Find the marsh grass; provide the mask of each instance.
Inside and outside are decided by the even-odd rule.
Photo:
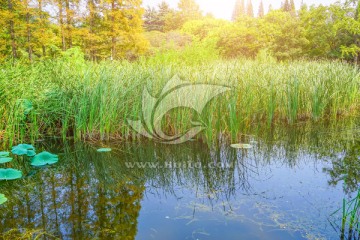
[[[332,216],[333,216],[339,212],[341,212],[341,226],[339,226],[340,232],[340,238],[341,240],[346,239],[360,239],[360,223],[359,219],[360,215],[360,188],[357,193],[355,198],[348,200],[344,198],[342,203],[342,207],[333,213]]]
[[[157,59],[141,59],[135,62],[109,62],[93,63],[74,58],[40,62],[30,65],[5,63],[0,70],[0,140],[9,144],[27,139],[33,140],[45,136],[73,137],[78,140],[134,139],[139,137],[127,124],[127,119],[141,119],[142,92],[145,87],[155,97],[169,79],[177,74],[181,79],[197,83],[206,83],[230,86],[233,90],[215,98],[207,107],[201,117],[203,122],[209,127],[200,137],[211,141],[223,132],[234,139],[247,128],[255,124],[265,124],[270,127],[275,124],[294,124],[305,121],[327,121],[336,120],[340,117],[357,116],[359,109],[359,89],[360,77],[357,68],[341,62],[320,62],[299,61],[287,63],[267,62],[256,60],[213,60],[206,63],[197,62],[192,63]],[[173,132],[183,132],[188,128],[190,120],[197,116],[193,111],[173,110],[162,122],[163,128]],[[33,110],[25,115],[23,106],[19,103],[19,99],[28,99],[33,105]]]

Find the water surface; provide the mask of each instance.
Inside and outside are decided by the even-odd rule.
[[[223,140],[213,144],[194,141],[179,145],[171,146],[149,142],[84,144],[46,140],[37,143],[38,150],[45,150],[60,154],[59,164],[43,168],[31,168],[26,159],[18,158],[6,166],[21,168],[27,177],[20,180],[0,183],[0,192],[8,195],[9,201],[0,207],[0,230],[4,233],[16,228],[23,232],[30,229],[41,229],[45,231],[44,239],[187,239],[339,239],[348,237],[348,228],[341,234],[341,210],[343,199],[352,199],[358,189],[360,148],[357,125],[353,122],[335,126],[301,125],[286,129],[256,130],[239,138],[239,141],[252,142],[254,148],[246,150],[237,150],[229,147],[229,141]],[[110,147],[114,150],[109,153],[96,153],[97,147]]]

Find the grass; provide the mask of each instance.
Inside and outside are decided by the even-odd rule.
[[[206,63],[183,61],[175,56],[160,57],[156,56],[149,59],[141,59],[135,62],[108,62],[94,63],[70,58],[39,62],[32,65],[4,63],[0,70],[0,140],[7,144],[27,140],[35,140],[44,136],[73,137],[78,140],[132,139],[138,137],[127,124],[127,119],[141,119],[142,90],[146,87],[152,95],[156,95],[173,75],[178,75],[181,79],[199,83],[208,83],[231,86],[231,92],[218,96],[207,107],[202,116],[203,122],[209,127],[201,137],[210,141],[222,132],[235,139],[249,127],[255,124],[264,124],[270,127],[275,124],[294,124],[305,121],[327,121],[336,120],[340,117],[358,116],[359,110],[359,91],[360,77],[358,69],[345,63],[324,61],[297,61],[286,63],[279,63],[275,61],[251,60],[220,60],[212,59]],[[182,133],[191,126],[189,119],[194,118],[194,111],[174,110],[169,113],[162,123],[164,131],[170,133]],[[26,107],[24,103],[27,99],[32,103],[33,109],[26,114]]]
[[[342,207],[330,215],[333,216],[339,212],[341,212],[341,226],[338,226],[338,227],[340,231],[340,238],[341,240],[346,239],[360,239],[360,228],[359,230],[360,224],[359,218],[360,210],[360,188],[357,193],[355,198],[348,200],[346,199],[348,198],[343,198]],[[332,226],[334,227],[333,223]]]

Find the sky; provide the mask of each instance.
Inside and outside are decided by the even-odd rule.
[[[195,0],[200,6],[201,10],[205,13],[212,13],[215,17],[220,18],[227,19],[231,19],[233,9],[236,0]],[[304,0],[302,1],[308,5],[313,5],[311,4],[320,5],[318,4],[328,5],[337,1],[338,0]],[[275,8],[279,8],[281,4],[281,0],[263,0],[265,12],[267,12],[270,4]],[[152,6],[156,6],[164,0],[143,0],[143,7]],[[259,6],[260,0],[252,0],[255,15],[257,14]],[[176,8],[179,0],[165,0],[171,7]],[[302,0],[294,0],[297,10],[300,6]]]

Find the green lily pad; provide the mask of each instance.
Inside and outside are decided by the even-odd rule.
[[[5,163],[12,161],[13,158],[7,157],[0,157],[0,164]]]
[[[28,150],[27,152],[27,156],[30,157],[32,157],[36,155],[36,152],[33,150]]]
[[[244,144],[241,143],[237,144],[231,144],[232,149],[233,148],[240,149],[251,149],[252,147],[252,145],[248,144]]]
[[[4,203],[8,200],[5,196],[4,194],[0,194],[0,205]]]
[[[96,150],[98,151],[96,152],[109,152],[113,150],[110,148],[101,148]]]
[[[34,156],[31,162],[31,165],[34,166],[43,166],[49,164],[49,165],[58,162],[58,155],[52,154],[48,152],[45,151],[41,153]]]
[[[17,155],[21,155],[34,156],[35,150],[35,149],[32,145],[26,144],[20,144],[18,145],[13,147],[11,151],[13,154]]]
[[[22,177],[22,172],[18,170],[10,168],[6,169],[0,169],[0,180],[12,180],[17,179]]]
[[[0,157],[8,157],[10,153],[5,151],[1,151],[3,152],[0,152]]]

